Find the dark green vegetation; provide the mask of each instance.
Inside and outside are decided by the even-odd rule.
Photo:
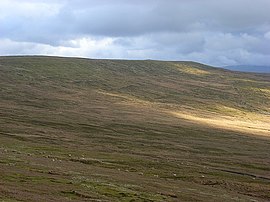
[[[71,58],[43,57],[0,57],[0,201],[176,201],[270,201],[270,75],[265,74],[237,73],[190,62],[91,60]]]

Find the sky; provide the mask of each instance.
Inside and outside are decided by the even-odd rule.
[[[174,60],[191,60],[216,66],[237,65],[263,65],[270,66],[270,0],[136,0],[0,0],[0,55],[46,55],[71,56],[93,58],[137,59]]]

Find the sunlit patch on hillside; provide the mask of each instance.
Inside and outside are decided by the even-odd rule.
[[[266,95],[266,96],[270,97],[270,89],[259,88],[261,89],[258,89]]]
[[[223,105],[217,105],[216,108],[219,112],[225,114],[225,115],[238,116],[240,115],[241,116],[246,114],[247,113],[241,110],[236,108]]]
[[[122,99],[124,102],[135,103],[143,105],[152,105],[152,103],[148,101],[140,99],[137,98],[132,96],[119,93],[111,93],[99,90],[97,92],[101,94],[113,97]]]
[[[222,129],[231,130],[247,133],[252,134],[264,136],[270,136],[270,122],[266,122],[268,117],[264,117],[264,119],[257,119],[255,115],[254,117],[250,116],[244,118],[228,116],[223,116],[215,114],[211,115],[207,114],[207,115],[191,113],[180,112],[174,111],[169,112],[169,113],[176,117],[187,120],[206,125],[207,126],[214,127]]]
[[[203,70],[196,68],[185,65],[177,64],[175,64],[176,68],[180,71],[181,71],[185,73],[199,76],[206,75],[210,74],[210,72],[205,70]]]
[[[258,94],[258,93],[265,96],[266,97],[270,98],[270,87],[269,89],[267,88],[261,88],[255,87],[251,87],[247,89],[251,90],[249,91],[253,91],[253,92]]]
[[[231,80],[239,81],[246,82],[258,83],[259,82],[254,80],[243,78],[239,78],[235,79],[235,78]]]

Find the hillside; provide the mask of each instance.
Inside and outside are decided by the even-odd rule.
[[[212,67],[192,62],[135,61],[111,60],[92,60],[88,59],[33,56],[18,57],[0,57],[0,173],[0,199],[6,201],[66,201],[70,200],[81,201],[254,201],[270,201],[270,74],[263,74],[236,72]]]

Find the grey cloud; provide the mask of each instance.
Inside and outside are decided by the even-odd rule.
[[[270,8],[270,1],[266,0],[257,0],[255,5],[253,0],[240,0],[234,1],[230,0],[224,1],[213,1],[209,0],[201,1],[189,1],[185,0],[181,1],[172,0],[166,1],[144,1],[136,1],[136,4],[125,1],[90,1],[81,1],[56,1],[60,6],[58,11],[55,15],[47,17],[41,16],[36,17],[22,16],[12,17],[12,15],[6,17],[5,22],[10,22],[9,18],[11,18],[13,23],[2,24],[3,28],[8,30],[17,29],[21,31],[20,39],[23,40],[23,36],[27,36],[37,38],[36,35],[51,39],[49,33],[56,35],[53,39],[60,38],[66,35],[69,37],[86,34],[95,35],[111,36],[115,37],[120,36],[131,36],[157,32],[184,32],[198,30],[205,30],[229,32],[252,32],[261,26],[269,26],[270,16],[267,8]],[[34,33],[28,28],[35,29]],[[43,33],[37,31],[42,29]]]
[[[77,55],[87,57],[96,57],[138,59],[150,58],[154,59],[193,60],[218,65],[228,65],[253,63],[270,64],[270,48],[269,44],[270,40],[270,16],[269,12],[270,0],[223,0],[219,1],[213,0],[150,0],[146,1],[140,0],[135,1],[117,0],[19,0],[2,0],[0,4],[0,37],[1,41],[0,54],[40,54],[44,53],[49,54]],[[90,39],[91,43],[77,42]],[[7,44],[18,47],[13,49],[7,46]],[[104,42],[107,38],[111,43]]]

